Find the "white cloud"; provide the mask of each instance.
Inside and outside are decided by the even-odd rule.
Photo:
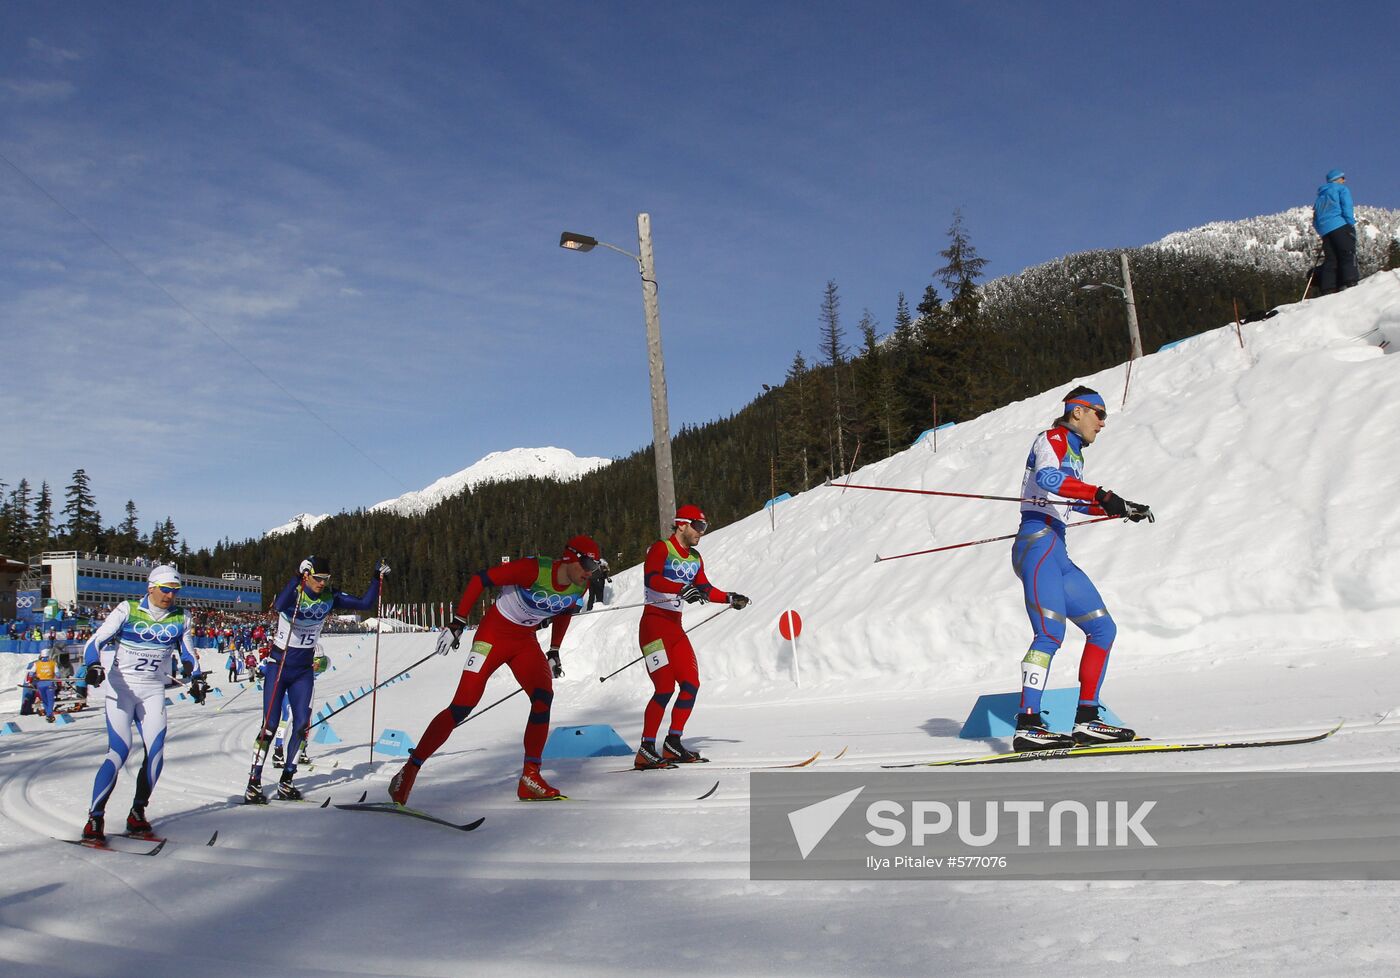
[[[50,45],[35,37],[29,37],[28,42],[28,49],[32,58],[53,65],[61,65],[68,62],[80,61],[83,57],[80,53],[70,50]]]
[[[76,92],[76,86],[66,81],[40,81],[29,79],[8,79],[0,79],[0,98],[14,102],[49,102],[66,100]]]

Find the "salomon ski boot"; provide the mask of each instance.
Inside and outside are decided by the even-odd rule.
[[[101,843],[107,841],[104,829],[104,815],[90,815],[82,833],[82,841]]]
[[[634,766],[635,770],[669,769],[676,766],[661,755],[656,749],[654,741],[643,740],[635,757]]]
[[[1137,738],[1134,730],[1114,725],[1101,721],[1099,707],[1095,705],[1079,705],[1076,714],[1076,720],[1073,730],[1073,739],[1077,745],[1090,745],[1131,741]]]
[[[691,750],[682,745],[679,734],[672,734],[667,736],[664,742],[663,756],[665,760],[676,764],[699,763],[704,763],[710,760]]]
[[[263,794],[259,777],[251,776],[248,782],[243,798],[245,804],[263,805],[268,803],[267,799]]]
[[[283,773],[279,782],[277,790],[277,799],[285,801],[297,801],[302,800],[303,796],[299,789],[293,784],[293,777],[292,772],[288,771]]]
[[[127,833],[133,835],[151,834],[153,830],[151,824],[144,815],[144,806],[138,806],[134,805],[127,816],[126,823]]]
[[[273,767],[281,767],[285,762],[285,757],[283,748],[281,744],[277,744],[274,748],[272,758]]]
[[[1075,738],[1068,734],[1052,731],[1046,726],[1040,713],[1018,713],[1016,720],[1016,731],[1012,744],[1014,751],[1020,752],[1068,748],[1075,746]]]

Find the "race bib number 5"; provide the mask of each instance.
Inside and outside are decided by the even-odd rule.
[[[669,664],[664,642],[659,639],[643,647],[643,657],[645,665],[649,673],[653,673]]]
[[[475,641],[463,665],[463,671],[477,673],[481,671],[492,648],[491,642]]]

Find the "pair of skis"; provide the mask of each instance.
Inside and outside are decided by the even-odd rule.
[[[105,836],[103,840],[87,839],[61,839],[60,841],[97,851],[114,852],[147,857],[158,855],[170,841],[166,838],[152,833],[124,833]],[[214,846],[220,834],[216,830],[204,846]]]
[[[998,753],[958,759],[914,762],[882,765],[883,768],[898,768],[984,765],[1098,756],[1119,756],[1136,754],[1188,752],[1285,746],[1318,742],[1327,739],[1344,725],[1340,722],[1333,727],[1320,733],[1295,737],[1208,742],[1162,742],[1143,740],[1031,751]]]

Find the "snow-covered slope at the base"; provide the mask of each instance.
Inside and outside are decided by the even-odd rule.
[[[611,463],[610,459],[598,457],[578,457],[568,450],[554,447],[519,448],[491,453],[464,469],[440,479],[423,489],[375,504],[370,511],[390,511],[405,515],[416,515],[427,511],[448,498],[484,483],[536,478],[570,481]]]
[[[687,609],[703,680],[685,738],[717,762],[668,772],[624,773],[627,757],[546,763],[545,775],[580,801],[529,806],[513,800],[528,702],[505,668],[495,673],[477,710],[421,771],[412,802],[453,820],[487,819],[470,835],[408,819],[319,808],[320,802],[380,798],[401,761],[368,756],[372,736],[390,727],[416,739],[457,688],[465,652],[435,657],[433,634],[325,638],[335,668],[317,679],[317,706],[415,664],[410,676],[330,721],[340,743],[312,745],[315,768],[298,774],[309,803],[239,806],[261,708],[252,692],[234,701],[213,654],[204,662],[226,697],[171,705],[164,771],[148,812],[173,842],[155,859],[96,853],[51,840],[79,832],[108,736],[95,711],[57,728],[27,716],[0,746],[0,971],[57,977],[322,976],[665,975],[1110,975],[1114,977],[1390,974],[1400,951],[1393,924],[1400,902],[1396,883],[951,882],[767,883],[748,880],[748,775],[727,763],[792,761],[822,750],[814,770],[868,771],[890,761],[965,755],[993,745],[956,739],[961,722],[978,693],[1014,688],[1029,632],[1004,542],[877,564],[873,557],[1013,532],[1014,505],[818,488],[778,506],[776,533],[761,513],[718,531],[702,545],[712,579],[754,597],[747,610]],[[1060,770],[1233,772],[1247,769],[1400,772],[1399,712],[1400,636],[1393,446],[1400,442],[1400,361],[1383,352],[1400,346],[1400,276],[1388,274],[1245,329],[1242,352],[1231,330],[1217,330],[1135,364],[1127,407],[1121,411],[1122,369],[1089,379],[1116,410],[1087,456],[1088,478],[1155,507],[1156,525],[1100,524],[1071,533],[1071,553],[1099,584],[1120,626],[1104,699],[1138,730],[1160,738],[1316,732],[1343,718],[1347,725],[1326,743],[1251,751],[1050,762],[1029,777]],[[862,482],[1012,495],[1032,436],[1057,412],[1060,389],[985,417],[855,475]],[[634,744],[652,687],[640,665],[596,681],[636,656],[637,609],[601,612],[571,625],[553,701],[553,724],[608,723]],[[803,614],[800,689],[775,622],[787,606]],[[1080,644],[1072,632],[1051,685],[1073,685]],[[108,816],[119,821],[134,789],[135,759],[117,785]],[[619,575],[617,604],[639,599],[635,567]],[[1375,845],[1394,848],[1396,828],[1380,820]]]

